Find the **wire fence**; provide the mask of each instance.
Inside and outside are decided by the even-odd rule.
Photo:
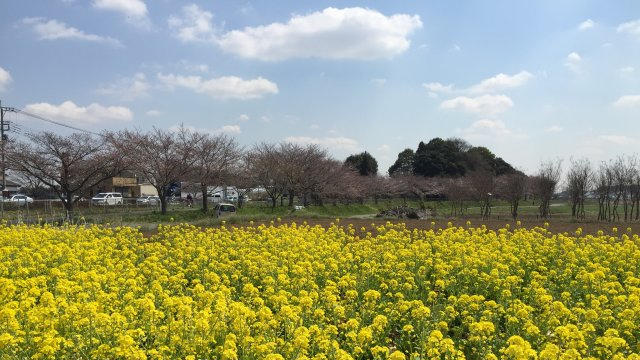
[[[42,224],[49,223],[58,224],[63,222],[78,223],[103,223],[114,222],[152,215],[160,212],[161,206],[159,201],[142,202],[135,198],[122,198],[122,203],[114,204],[98,204],[86,199],[79,200],[74,204],[72,213],[67,210],[61,200],[56,199],[42,200],[33,200],[33,202],[16,202],[4,201],[3,210],[0,216],[1,220],[8,224],[24,223],[29,224]],[[188,209],[193,206],[185,201],[177,200],[167,200],[168,211]]]

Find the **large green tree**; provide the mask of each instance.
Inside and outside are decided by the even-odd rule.
[[[395,162],[388,170],[389,175],[393,176],[394,175],[409,175],[413,173],[413,164],[415,153],[412,149],[408,148],[398,154],[398,158]]]
[[[417,150],[415,154],[413,170],[414,174],[428,177],[439,176],[459,176],[464,175],[466,169],[463,163],[463,153],[460,152],[457,144],[452,141],[446,140],[439,138],[435,138],[426,143],[420,142]]]
[[[376,160],[372,155],[365,151],[361,153],[357,154],[351,155],[346,159],[344,163],[345,165],[354,169],[362,176],[377,175],[378,169],[378,164]]]
[[[389,169],[389,175],[410,174],[431,177],[441,176],[450,177],[462,176],[470,172],[479,171],[491,173],[498,176],[517,172],[512,166],[485,147],[473,147],[463,139],[455,138],[447,139],[435,138],[427,142],[420,142],[416,151],[406,149],[398,154],[397,160]]]

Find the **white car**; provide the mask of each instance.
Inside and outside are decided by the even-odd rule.
[[[94,196],[91,200],[92,204],[97,205],[119,205],[123,204],[123,198],[121,193],[111,192],[107,192],[105,193],[100,193]]]
[[[19,205],[31,204],[34,201],[33,198],[20,194],[15,194],[8,198],[3,200],[6,202]]]
[[[160,204],[160,200],[159,196],[146,196],[146,195],[140,197],[136,199],[136,203],[139,205],[156,205]]]

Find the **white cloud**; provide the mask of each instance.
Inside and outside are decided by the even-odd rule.
[[[561,127],[557,125],[553,125],[553,126],[546,127],[544,131],[548,133],[558,133],[563,131],[564,129]]]
[[[423,83],[422,85],[428,92],[429,97],[436,98],[441,94],[448,94],[452,92],[453,90],[454,84],[444,85],[438,82],[432,82],[430,83]]]
[[[311,124],[310,127],[311,130],[319,130],[320,128],[321,127],[317,124]]]
[[[267,25],[234,30],[221,35],[216,42],[225,51],[242,57],[273,61],[295,58],[359,59],[391,58],[407,50],[411,46],[408,36],[416,30],[423,27],[419,15],[398,14],[386,16],[375,10],[357,7],[340,9],[330,7],[323,10],[304,15],[294,15],[285,23],[274,23]]]
[[[496,140],[517,139],[520,140],[528,137],[524,134],[510,130],[502,120],[495,120],[483,119],[474,122],[468,127],[458,131],[461,133],[462,137],[468,140]]]
[[[593,20],[589,19],[586,20],[579,24],[578,29],[578,30],[582,31],[590,29],[594,27],[595,23]]]
[[[461,110],[469,113],[473,113],[483,115],[495,115],[506,111],[514,105],[513,101],[506,95],[487,95],[489,94],[471,98],[465,96],[461,96],[441,102],[440,106],[442,109]]]
[[[120,13],[125,16],[128,22],[143,29],[151,29],[151,23],[148,17],[148,12],[146,4],[143,0],[93,0],[92,4],[94,8],[104,10],[112,11]]]
[[[459,52],[461,51],[461,47],[457,44],[453,44],[451,48],[451,51],[455,52]]]
[[[456,89],[454,84],[445,85],[439,82],[423,83],[422,86],[427,90],[430,97],[435,98],[442,94],[460,93],[467,94],[473,94],[494,93],[500,91],[525,85],[534,75],[527,71],[523,70],[516,74],[512,75],[501,73],[489,78],[483,80],[479,83],[471,86],[465,89]]]
[[[618,145],[632,145],[637,144],[638,141],[635,139],[627,136],[621,135],[601,135],[597,137],[601,140]]]
[[[631,35],[640,36],[640,19],[635,20],[627,22],[620,24],[617,28],[617,32],[622,33],[630,34]]]
[[[224,125],[220,127],[215,129],[203,128],[197,128],[193,126],[182,124],[184,125],[175,125],[170,127],[169,130],[175,132],[179,131],[181,127],[184,127],[187,131],[198,132],[214,134],[222,134],[220,133],[229,134],[241,134],[241,129],[239,125]]]
[[[153,109],[146,112],[146,115],[150,117],[156,117],[162,115],[162,112],[158,110]]]
[[[209,66],[206,64],[193,63],[187,60],[181,60],[179,63],[184,70],[191,72],[209,73]]]
[[[264,115],[260,117],[260,121],[266,123],[271,123],[271,118],[268,116]]]
[[[246,114],[242,114],[238,116],[238,121],[245,122],[249,120],[250,120],[250,116]]]
[[[180,16],[174,15],[170,16],[168,20],[169,28],[175,31],[174,36],[184,42],[207,41],[213,41],[214,29],[212,22],[213,15],[210,12],[202,10],[197,4],[191,4],[182,7],[182,13]]]
[[[475,85],[471,86],[467,91],[473,94],[495,92],[511,88],[519,87],[527,83],[534,76],[527,71],[522,71],[514,75],[509,75],[502,73],[496,75],[490,78],[486,79]]]
[[[58,21],[54,19],[49,20],[41,17],[32,17],[21,20],[23,24],[30,26],[37,36],[39,40],[47,40],[70,39],[104,43],[110,44],[116,46],[123,46],[116,38],[106,37],[93,34],[89,34],[76,28],[69,26],[63,22]]]
[[[120,106],[104,106],[97,103],[93,103],[85,107],[79,106],[71,101],[66,101],[58,105],[43,103],[37,103],[26,105],[25,110],[32,113],[55,120],[61,120],[70,122],[76,124],[92,124],[90,125],[118,122],[127,122],[133,120],[133,113],[129,108]]]
[[[332,149],[349,150],[351,151],[359,149],[359,143],[355,139],[344,137],[324,137],[320,138],[316,137],[296,136],[285,137],[285,142],[295,143],[305,145],[317,145],[328,148]]]
[[[493,120],[483,119],[474,122],[467,128],[463,130],[463,134],[470,136],[488,135],[495,136],[507,136],[513,133],[506,127],[505,123],[499,120]]]
[[[97,90],[98,93],[106,95],[116,96],[125,101],[131,101],[137,98],[150,96],[148,92],[151,87],[146,78],[145,74],[141,73],[136,73],[133,77],[127,78],[121,78],[111,84],[102,87]]]
[[[218,129],[219,132],[233,134],[239,134],[241,133],[241,129],[239,125],[224,125]]]
[[[205,94],[218,99],[238,99],[243,100],[260,98],[266,95],[278,93],[278,85],[264,78],[260,77],[253,79],[247,80],[234,76],[225,76],[206,80],[198,76],[184,76],[171,74],[165,75],[160,73],[157,76],[159,80],[170,88],[180,87],[189,89],[199,93]]]
[[[635,68],[631,66],[625,66],[627,67],[620,68],[619,71],[621,75],[626,76],[624,75],[629,75],[635,72]]]
[[[374,78],[370,80],[371,83],[377,86],[384,86],[386,83],[387,79],[383,78]]]
[[[578,74],[581,70],[580,65],[582,61],[582,57],[576,52],[571,52],[566,58],[564,65],[572,71]]]
[[[1,66],[0,68],[0,91],[6,91],[7,88],[9,84],[13,81],[11,76],[9,72],[3,68]]]
[[[631,108],[640,107],[640,95],[624,95],[617,99],[613,104],[615,107],[622,108]]]

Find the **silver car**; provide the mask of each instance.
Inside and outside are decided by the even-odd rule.
[[[29,204],[33,203],[33,198],[27,196],[22,194],[16,194],[6,199],[4,199],[4,202],[10,203],[18,205],[22,205]]]
[[[159,204],[160,200],[159,196],[142,196],[136,199],[136,204],[139,205],[152,205],[154,206]]]

